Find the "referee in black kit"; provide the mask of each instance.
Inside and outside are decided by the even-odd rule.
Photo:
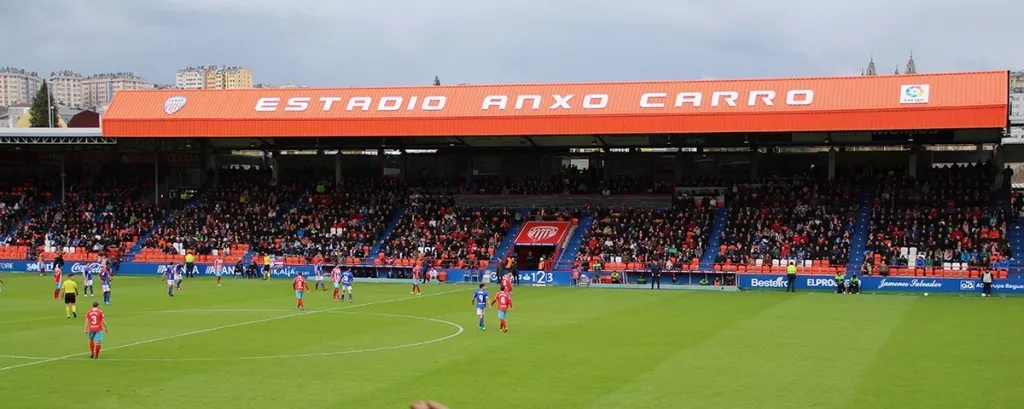
[[[651,289],[655,289],[655,286],[657,286],[657,289],[660,289],[660,278],[662,271],[661,263],[658,261],[654,261],[650,263],[651,277]]]

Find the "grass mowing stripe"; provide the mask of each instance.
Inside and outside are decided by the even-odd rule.
[[[437,296],[447,294],[463,291],[466,290],[453,290],[444,292],[430,294],[422,296],[405,297],[401,298],[333,308],[330,309],[295,313],[282,316],[249,321],[199,330],[162,337],[155,338],[107,348],[105,348],[105,351],[117,350],[134,346],[147,344],[194,335],[243,326],[268,322],[299,316],[335,311],[402,301],[406,300]],[[26,367],[87,355],[87,353],[76,353],[53,358],[16,365],[0,367],[0,372]]]
[[[679,405],[679,396],[663,393],[683,385],[695,385],[688,389],[685,400],[712,402],[723,399],[725,392],[732,407],[760,407],[767,401],[778,407],[843,407],[853,393],[849,383],[857,383],[867,374],[870,363],[888,340],[914,302],[914,298],[877,296],[843,296],[828,294],[797,294],[766,293],[762,295],[746,294],[736,300],[741,303],[753,302],[752,297],[785,298],[783,302],[761,310],[724,328],[716,335],[667,357],[658,367],[608,391],[593,407],[670,407]],[[779,387],[778,382],[790,383],[790,387]]]

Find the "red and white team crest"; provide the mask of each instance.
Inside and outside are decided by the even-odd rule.
[[[560,229],[556,226],[537,226],[532,228],[528,231],[527,235],[531,240],[536,241],[544,241],[553,237],[559,233]]]
[[[187,101],[187,98],[183,96],[175,96],[167,99],[164,104],[164,110],[169,116],[181,110],[185,105]]]
[[[515,245],[534,246],[557,246],[570,228],[570,223],[562,221],[549,222],[531,221],[527,221],[515,239]]]

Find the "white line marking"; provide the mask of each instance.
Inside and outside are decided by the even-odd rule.
[[[337,313],[342,313],[383,316],[414,319],[437,322],[449,325],[456,328],[456,332],[439,338],[394,346],[327,352],[285,355],[263,356],[229,357],[191,358],[124,358],[102,359],[106,361],[174,362],[187,361],[224,361],[280,359],[314,357],[376,352],[415,347],[444,341],[462,334],[465,330],[461,325],[449,321],[426,317],[372,313],[363,313],[339,311],[333,311]],[[70,358],[67,360],[87,360],[87,358]]]
[[[103,359],[103,361],[132,361],[155,362],[202,361],[260,360],[294,358],[329,356],[376,352],[398,349],[409,348],[442,342],[460,335],[464,332],[464,327],[456,323],[450,321],[427,317],[377,313],[366,313],[343,311],[332,311],[329,313],[337,313],[380,316],[423,320],[446,324],[456,328],[456,332],[443,337],[429,340],[393,346],[363,349],[316,353],[268,356],[224,357],[198,358],[125,358]],[[41,357],[10,355],[0,355],[1,358],[32,360],[45,360],[49,357]],[[69,358],[66,360],[88,360],[85,358]],[[202,310],[190,310],[197,313]]]
[[[415,296],[340,307],[329,309],[295,313],[282,316],[250,321],[211,328],[162,337],[106,348],[105,351],[109,351],[173,339],[226,329],[284,319],[293,317],[348,309],[389,303],[435,296],[464,291],[465,290],[452,290],[444,292],[430,294],[423,296]],[[47,363],[86,355],[88,353],[76,353],[53,358],[44,359],[38,361],[4,367],[0,367],[0,372],[25,367],[33,366]]]
[[[186,309],[182,310],[153,311],[155,313],[169,314],[184,313],[229,313],[238,312],[242,313],[261,312],[293,312],[296,310],[290,309]]]
[[[34,357],[30,356],[8,355],[0,355],[0,358],[18,359],[31,360],[41,360],[50,359],[47,357]]]
[[[210,312],[225,313],[232,313],[236,312],[240,313],[263,312],[293,312],[296,310],[290,309],[184,309],[182,310],[164,310],[140,311],[117,313],[116,316],[142,315],[147,314],[165,314],[188,313],[206,313]],[[37,317],[11,320],[7,321],[0,321],[0,325],[11,323],[26,322],[48,320],[53,320],[66,321],[56,316],[47,316],[43,317]]]

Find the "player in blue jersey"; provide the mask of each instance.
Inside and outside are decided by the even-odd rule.
[[[480,284],[478,290],[473,293],[473,303],[476,307],[476,310],[479,321],[479,329],[482,331],[486,330],[484,318],[486,309],[488,308],[488,300],[489,294],[485,288],[486,284]]]
[[[175,285],[175,281],[174,277],[175,271],[175,267],[173,263],[169,263],[165,271],[164,272],[163,277],[167,283],[167,292],[168,296],[172,297],[174,296],[173,292]]]
[[[314,268],[315,286],[314,290],[318,290],[322,289],[322,291],[326,291],[327,289],[324,279],[323,264],[318,262],[312,267]]]
[[[175,264],[174,278],[176,285],[176,289],[181,292],[181,285],[183,281],[185,274],[185,266],[182,264]]]
[[[94,286],[93,273],[92,269],[87,267],[84,272],[84,278],[83,297],[94,297]]]
[[[352,290],[352,286],[354,279],[353,273],[349,270],[347,270],[342,273],[341,281],[342,285],[342,289],[340,301],[343,301],[347,292],[349,302],[352,303],[353,301]]]
[[[104,265],[100,272],[101,286],[105,306],[111,304],[111,271],[108,265]]]

